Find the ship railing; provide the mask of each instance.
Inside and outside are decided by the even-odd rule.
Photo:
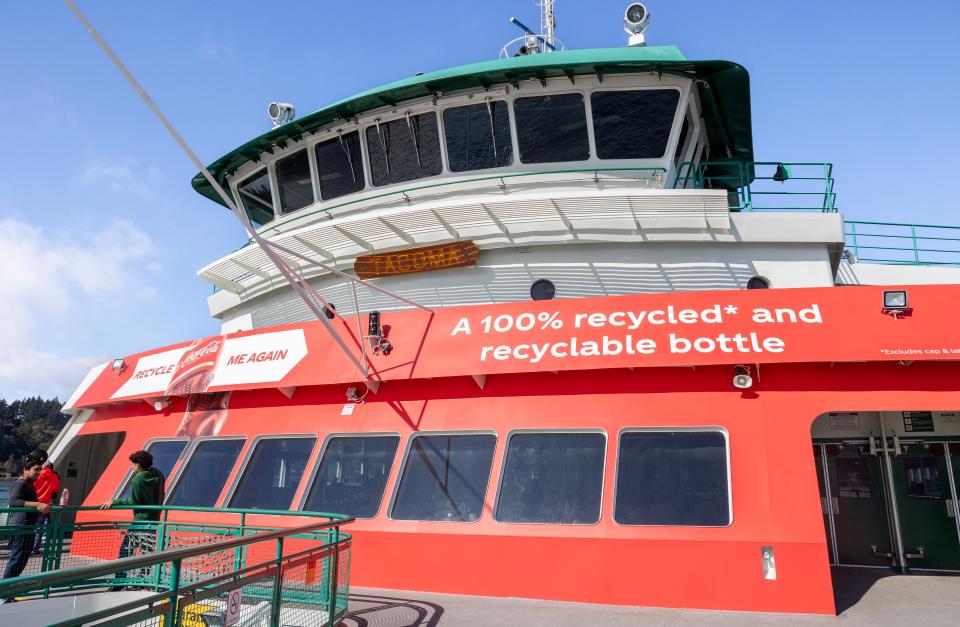
[[[845,237],[848,249],[854,254],[857,261],[900,265],[950,266],[960,265],[960,227],[919,224],[861,221],[845,221]]]
[[[349,588],[351,537],[340,529],[354,518],[330,513],[164,506],[137,506],[136,511],[159,511],[159,521],[117,520],[117,510],[134,510],[123,505],[104,510],[94,507],[52,507],[48,523],[40,525],[9,524],[13,513],[37,511],[23,508],[0,508],[0,516],[8,523],[0,527],[0,565],[5,575],[13,575],[11,561],[28,549],[20,575],[0,580],[0,599],[30,600],[29,608],[45,623],[65,627],[91,624],[128,625],[277,625],[286,624],[335,625],[346,613]]]
[[[729,189],[730,211],[813,211],[832,213],[837,211],[832,164],[823,162],[712,162],[685,162],[680,165],[673,185],[677,188],[724,188]]]

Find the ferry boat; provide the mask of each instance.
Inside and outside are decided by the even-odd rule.
[[[292,105],[271,103],[274,128],[219,158],[193,179],[193,188],[214,203],[237,206],[253,225],[250,241],[198,271],[215,288],[207,302],[221,334],[126,355],[92,369],[63,408],[72,417],[51,450],[75,504],[101,504],[128,489],[128,454],[145,447],[166,476],[167,505],[340,513],[355,517],[350,578],[354,586],[628,605],[833,614],[831,565],[960,571],[957,477],[960,469],[960,339],[953,327],[952,306],[960,300],[955,233],[947,228],[845,221],[835,202],[833,171],[828,163],[760,162],[753,155],[749,72],[734,61],[687,59],[677,47],[646,45],[647,8],[635,2],[623,14],[630,45],[612,49],[565,50],[554,32],[554,2],[544,2],[539,33],[528,28],[494,60],[411,76],[296,117]],[[270,525],[298,524],[270,514]]]

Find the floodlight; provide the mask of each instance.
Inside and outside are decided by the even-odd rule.
[[[293,120],[295,116],[295,109],[293,105],[289,103],[275,102],[271,102],[268,106],[267,112],[275,127],[281,126]]]
[[[118,375],[122,375],[127,368],[124,358],[115,358],[112,362],[111,366],[111,370]]]
[[[889,311],[900,311],[908,309],[907,290],[885,290],[883,293],[883,309]]]
[[[629,47],[646,45],[644,34],[649,25],[650,16],[648,11],[644,4],[640,3],[631,3],[627,8],[624,14],[624,29],[630,36],[628,42]]]
[[[741,365],[737,365],[734,369],[733,386],[739,389],[747,389],[751,388],[753,384],[753,380],[750,374],[750,370],[749,366]]]

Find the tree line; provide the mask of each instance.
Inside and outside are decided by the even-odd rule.
[[[59,410],[63,404],[57,399],[43,399],[38,396],[9,402],[0,398],[0,476],[10,476],[15,473],[18,460],[28,453],[38,448],[48,449],[69,418]]]

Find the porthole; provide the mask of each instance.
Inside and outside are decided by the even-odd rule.
[[[749,279],[747,283],[747,289],[766,289],[770,287],[770,283],[768,279],[758,276],[754,276]]]
[[[539,279],[532,284],[530,290],[531,298],[536,301],[543,300],[550,300],[554,298],[556,293],[556,287],[549,279]]]

